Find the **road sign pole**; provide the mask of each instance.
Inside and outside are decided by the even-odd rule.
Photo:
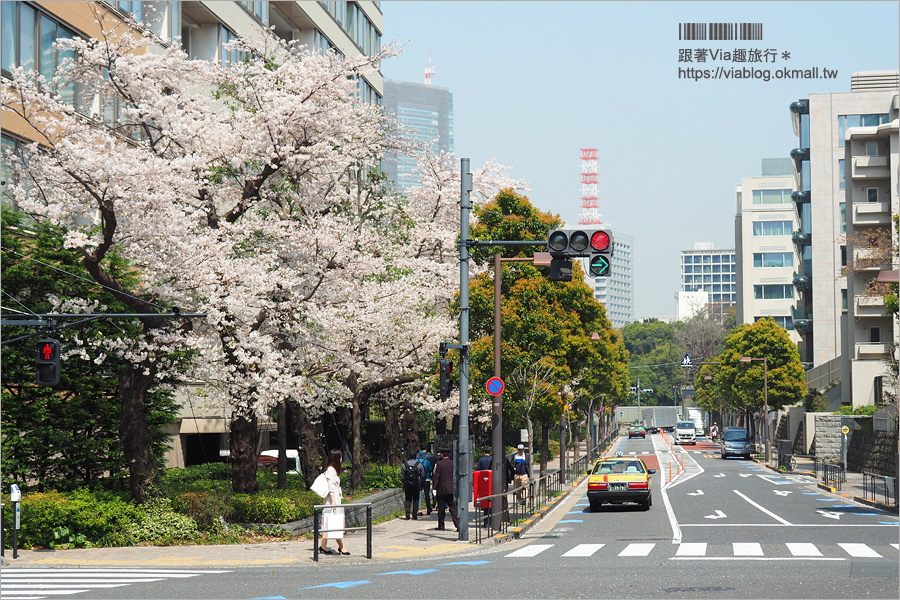
[[[469,503],[472,496],[470,470],[472,465],[471,452],[469,445],[469,401],[468,394],[469,376],[468,372],[469,316],[469,245],[470,193],[472,189],[472,175],[469,171],[469,158],[461,158],[460,163],[460,290],[460,384],[458,461],[459,469],[458,473],[457,498],[459,525],[458,540],[468,541]]]
[[[491,494],[496,495],[501,493],[503,489],[504,466],[503,443],[503,393],[493,396],[492,405],[492,477]],[[494,378],[500,378],[501,374],[501,278],[501,255],[498,251],[494,256]],[[495,499],[492,504],[492,528],[495,532],[501,529],[502,503]]]

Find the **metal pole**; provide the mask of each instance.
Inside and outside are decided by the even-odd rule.
[[[460,327],[460,414],[458,456],[458,496],[457,500],[459,521],[459,540],[468,542],[468,506],[471,495],[471,482],[470,478],[471,460],[469,444],[468,352],[469,336],[469,246],[470,193],[472,189],[472,175],[469,171],[470,159],[461,157],[460,162]]]
[[[501,493],[504,474],[503,419],[503,405],[502,394],[493,397],[492,408],[492,478],[491,495],[495,496]],[[494,256],[494,376],[499,378],[501,374],[501,274],[502,269],[501,254],[497,252]],[[492,528],[495,532],[500,530],[502,513],[502,503],[495,500],[492,504]]]
[[[767,357],[763,357],[764,367],[764,413],[765,425],[764,430],[765,436],[765,459],[767,464],[770,462],[770,444],[768,411],[767,390]]]

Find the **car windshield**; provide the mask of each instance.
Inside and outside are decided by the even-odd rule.
[[[644,473],[646,472],[640,460],[607,460],[598,463],[593,470],[593,474],[611,474]]]
[[[678,422],[676,426],[677,428],[682,429],[694,429],[694,425],[693,422]]]
[[[748,431],[744,430],[729,430],[725,432],[724,440],[729,441],[749,441]]]

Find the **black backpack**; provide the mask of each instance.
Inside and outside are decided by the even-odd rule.
[[[401,478],[404,484],[411,486],[418,486],[420,483],[420,474],[419,463],[414,459],[410,459],[403,463],[401,470]]]

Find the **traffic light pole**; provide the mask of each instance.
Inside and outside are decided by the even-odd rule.
[[[469,171],[470,160],[463,157],[460,161],[460,321],[460,395],[459,408],[460,412],[458,452],[458,497],[457,501],[459,522],[458,539],[462,541],[468,541],[469,501],[472,495],[470,472],[472,460],[469,445],[469,404],[468,391],[469,375],[468,371],[469,361],[468,351],[469,341],[469,228],[471,206],[470,195],[472,188],[472,175]]]

